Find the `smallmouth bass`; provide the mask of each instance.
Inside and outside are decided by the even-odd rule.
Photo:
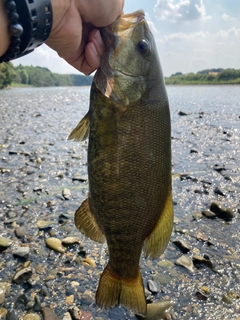
[[[75,214],[75,225],[85,235],[95,241],[102,242],[107,241],[109,253],[109,261],[102,274],[96,294],[96,302],[100,307],[107,308],[121,305],[140,315],[146,315],[147,309],[143,285],[139,265],[142,248],[146,257],[157,258],[163,253],[169,241],[172,232],[173,218],[171,175],[171,130],[169,104],[155,42],[142,11],[138,11],[131,14],[122,15],[111,25],[100,30],[107,50],[102,57],[101,65],[94,77],[91,89],[89,111],[68,137],[76,141],[85,140],[89,135],[88,157],[89,197],[81,205]]]

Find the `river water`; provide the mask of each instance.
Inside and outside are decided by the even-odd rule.
[[[39,288],[45,283],[49,272],[72,264],[77,271],[72,279],[79,282],[79,289],[68,292],[69,281],[59,276],[52,283],[47,297],[41,298],[44,305],[53,307],[60,319],[70,304],[65,299],[68,294],[72,293],[76,305],[102,319],[136,319],[121,309],[109,312],[98,311],[94,303],[94,294],[100,273],[107,258],[105,247],[97,245],[80,235],[74,226],[72,219],[66,221],[67,227],[63,227],[58,219],[61,214],[71,217],[87,193],[87,182],[72,179],[76,173],[85,177],[87,173],[87,142],[75,143],[67,140],[67,136],[88,110],[90,87],[70,87],[66,88],[19,88],[0,91],[0,175],[0,217],[1,221],[0,235],[14,240],[14,246],[28,245],[32,251],[29,258],[34,271],[38,263],[45,269],[38,277],[37,283],[27,287],[21,284],[12,284],[10,292],[6,295],[4,306],[7,310],[13,305],[19,315],[23,315],[28,311],[21,305],[14,303],[16,297],[24,292],[29,294],[39,292]],[[172,239],[180,237],[191,244],[191,250],[187,255],[191,259],[194,254],[206,255],[214,266],[212,269],[205,265],[197,266],[191,271],[175,264],[177,258],[183,254],[171,241],[163,257],[153,262],[142,258],[141,265],[144,283],[152,279],[158,284],[159,292],[153,296],[153,300],[171,299],[175,304],[169,315],[170,319],[181,319],[236,320],[240,312],[240,275],[239,212],[230,223],[218,218],[193,220],[192,215],[197,212],[208,209],[212,201],[217,201],[226,207],[240,210],[240,86],[167,86],[171,110],[172,132],[173,193],[175,216],[175,228]],[[95,269],[85,269],[76,265],[72,257],[77,254],[77,248],[70,249],[68,258],[53,253],[50,258],[44,240],[53,232],[60,239],[69,234],[80,237],[87,255],[95,259],[96,263]],[[11,248],[0,254],[0,283],[10,281],[14,271],[21,267],[23,262],[13,258]],[[41,219],[52,220],[51,232],[38,233],[37,222]],[[20,225],[25,225],[29,237],[15,237],[15,228]],[[71,198],[66,201],[61,194],[64,188],[71,190]],[[199,231],[208,239],[197,237]],[[35,254],[37,245],[40,255]],[[223,296],[227,296],[230,300],[225,301]]]

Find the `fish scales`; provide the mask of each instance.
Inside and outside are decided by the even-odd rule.
[[[107,48],[100,68],[95,75],[90,94],[90,108],[88,113],[70,135],[69,139],[82,140],[89,133],[88,160],[89,190],[89,198],[85,200],[75,214],[75,223],[78,229],[93,240],[102,242],[106,239],[109,252],[109,261],[102,274],[96,296],[96,301],[99,306],[109,308],[119,304],[130,309],[137,314],[146,315],[146,304],[139,264],[142,248],[146,255],[156,259],[165,250],[172,231],[173,215],[171,187],[171,132],[169,106],[160,64],[153,38],[141,11],[132,14],[121,16],[113,25],[102,30],[103,39]],[[134,69],[126,56],[127,48],[138,60]],[[121,33],[124,28],[124,37]]]

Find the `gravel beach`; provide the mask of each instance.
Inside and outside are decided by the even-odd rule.
[[[140,319],[120,307],[108,311],[99,309],[95,304],[94,298],[99,278],[108,257],[107,247],[93,242],[79,233],[73,222],[74,213],[88,193],[87,163],[87,142],[77,143],[67,141],[67,136],[88,110],[89,87],[71,88],[24,88],[0,90],[1,120],[0,125],[0,319],[49,320],[56,319],[71,320],[80,319],[113,320]],[[240,245],[239,241],[240,219],[240,86],[189,86],[181,87],[168,86],[172,121],[172,137],[173,189],[175,220],[171,240],[164,254],[157,260],[142,259],[140,264],[149,307],[147,319],[185,320],[189,319],[210,320],[240,320]]]

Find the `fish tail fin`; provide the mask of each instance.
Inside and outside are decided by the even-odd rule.
[[[129,309],[136,314],[140,315],[145,316],[147,311],[146,301],[140,269],[138,267],[138,273],[136,279],[124,279],[114,274],[108,264],[105,268],[101,276],[96,294],[96,302],[99,307],[107,309],[119,305]]]
[[[72,131],[69,135],[67,140],[82,141],[88,138],[89,134],[90,126],[90,120],[89,111],[81,120],[78,124]]]

